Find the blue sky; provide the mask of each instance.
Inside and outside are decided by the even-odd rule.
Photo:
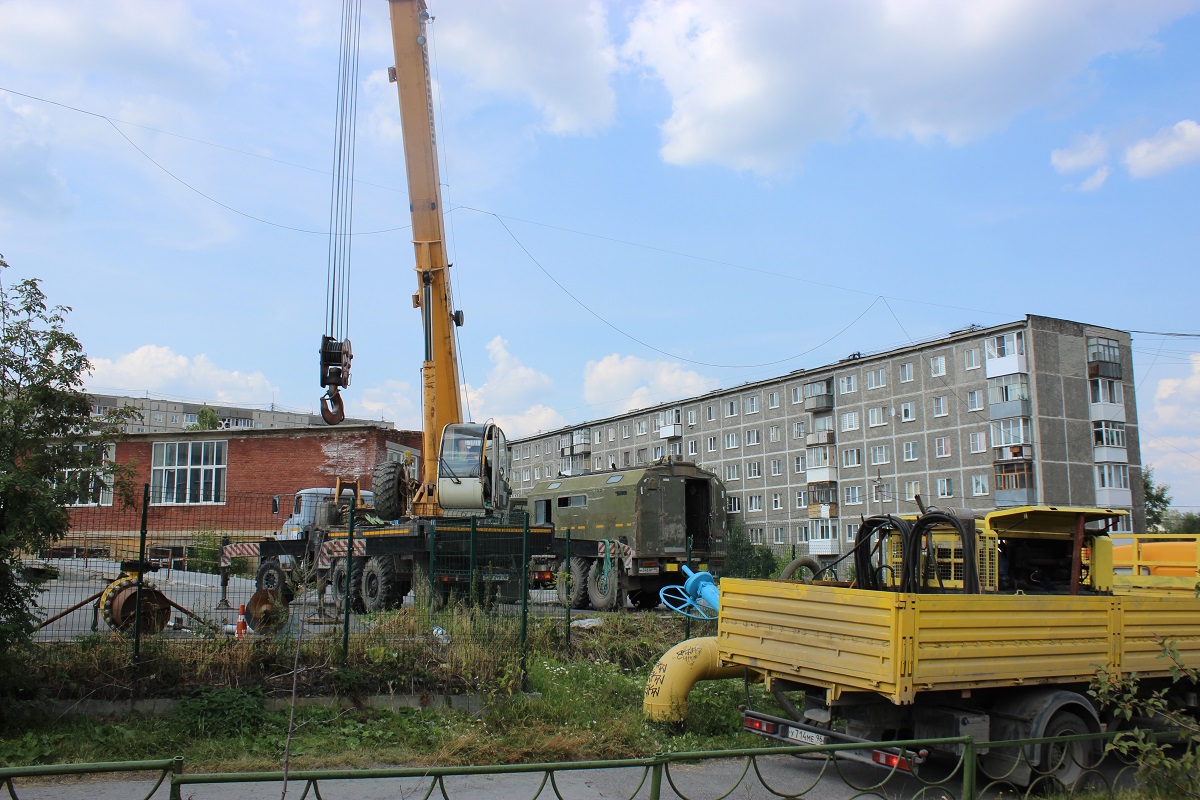
[[[471,411],[522,435],[961,329],[1043,314],[1139,331],[1200,334],[1196,320],[1200,121],[1200,2],[1002,1],[811,2],[439,0],[431,29],[455,299],[468,318],[459,340]],[[0,0],[0,250],[13,267],[2,279],[40,276],[52,301],[73,307],[70,322],[95,364],[92,389],[194,400],[316,409],[317,346],[323,327],[340,3]],[[385,1],[364,0],[349,331],[356,355],[347,411],[418,427],[420,344],[397,104],[385,70],[392,63]],[[1144,456],[1182,505],[1200,510],[1200,357],[1195,339],[1137,333],[1134,353]]]

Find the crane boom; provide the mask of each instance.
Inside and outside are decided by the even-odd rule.
[[[424,348],[422,367],[423,447],[421,483],[413,502],[413,513],[420,516],[439,516],[445,508],[499,510],[507,504],[507,454],[504,434],[494,424],[464,425],[454,328],[463,322],[462,314],[452,308],[437,149],[426,27],[430,18],[425,0],[389,0],[395,63],[392,75],[398,89],[418,288],[412,302],[422,313]]]

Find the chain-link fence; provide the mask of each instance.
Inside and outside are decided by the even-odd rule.
[[[189,661],[209,663],[230,642],[245,641],[269,653],[257,657],[264,673],[298,650],[297,665],[327,662],[334,671],[349,665],[376,676],[393,675],[388,690],[472,692],[495,681],[522,682],[531,636],[567,655],[572,649],[572,628],[586,627],[599,612],[588,609],[588,580],[594,596],[617,591],[609,584],[630,568],[613,549],[591,560],[597,569],[580,569],[567,532],[531,525],[523,512],[500,519],[380,520],[371,508],[308,502],[309,497],[227,493],[220,504],[157,504],[148,486],[133,507],[99,505],[73,508],[70,534],[28,559],[46,575],[37,602],[41,623],[33,638],[68,661],[71,650],[107,653],[105,664],[127,659],[134,665],[172,654],[177,680],[254,680],[233,662],[190,671],[177,663],[186,649]],[[360,689],[382,688],[379,677],[364,679]],[[606,609],[628,607],[623,591]]]

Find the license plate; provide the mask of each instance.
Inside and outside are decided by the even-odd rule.
[[[826,744],[826,738],[823,734],[816,733],[803,729],[793,727],[789,727],[787,731],[787,737],[791,740],[810,745],[822,745]]]
[[[639,567],[638,572],[639,575],[656,575],[660,573],[657,567]]]

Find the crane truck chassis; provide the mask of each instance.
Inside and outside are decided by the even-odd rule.
[[[1099,670],[1138,676],[1145,691],[1170,687],[1172,662],[1162,656],[1163,641],[1172,641],[1186,666],[1200,666],[1200,598],[1174,578],[1155,585],[1153,576],[1114,575],[1111,539],[1096,527],[1124,513],[1104,508],[1024,507],[992,511],[980,520],[937,512],[920,518],[868,517],[856,545],[873,558],[857,559],[858,583],[723,579],[719,585],[718,636],[681,642],[658,661],[647,684],[643,709],[652,720],[679,721],[686,713],[687,693],[696,680],[734,676],[763,681],[784,714],[742,708],[745,730],[792,745],[973,736],[985,775],[1020,786],[1049,779],[1070,787],[1100,755],[1097,744],[1086,742],[996,748],[991,742],[1102,732],[1114,719],[1089,698],[1088,686]],[[915,768],[924,754],[884,749],[865,757],[890,768]],[[1170,701],[1195,712],[1200,701],[1194,689],[1172,692]]]

